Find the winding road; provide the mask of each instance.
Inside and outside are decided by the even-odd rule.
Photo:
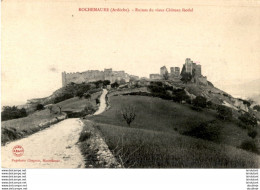
[[[84,168],[84,159],[77,145],[80,133],[82,129],[83,125],[82,121],[78,118],[70,118],[72,119],[67,119],[55,124],[48,128],[20,140],[15,141],[1,147],[2,163],[2,168]],[[106,107],[106,103],[105,98],[108,91],[104,89],[102,94],[100,98],[100,108],[93,114],[96,115],[102,113]],[[22,146],[24,151],[23,155],[18,157],[13,153],[13,148],[17,145]]]

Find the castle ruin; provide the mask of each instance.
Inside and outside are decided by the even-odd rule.
[[[164,66],[160,68],[160,74],[150,74],[150,79],[156,80],[163,79],[163,76],[166,74],[168,74],[170,79],[179,78],[180,76],[180,68],[178,67],[171,67],[170,70],[170,74],[168,71],[166,67]]]
[[[110,68],[111,69],[104,69],[104,71],[94,70],[90,70],[83,72],[70,73],[62,72],[62,87],[63,87],[72,82],[75,83],[79,84],[85,82],[92,82],[100,80],[108,80],[112,83],[117,82],[115,81],[125,80],[125,82],[129,82],[130,78],[134,78],[137,79],[140,77],[130,75],[126,73],[124,72],[126,71],[114,71]]]

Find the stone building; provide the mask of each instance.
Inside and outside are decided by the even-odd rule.
[[[167,68],[164,66],[160,68],[160,75],[162,76],[168,72]]]
[[[162,79],[162,76],[159,74],[150,74],[150,79]]]
[[[190,58],[186,58],[184,66],[185,66],[185,71],[186,73],[190,73],[191,75],[199,77],[202,76],[201,67],[201,65],[199,64],[194,63]]]
[[[180,73],[180,68],[178,67],[171,67],[170,70],[171,71],[170,74],[172,77],[179,77]]]
[[[63,87],[72,82],[77,83],[88,82],[92,82],[100,80],[108,80],[112,83],[116,82],[114,81],[119,81],[123,79],[127,82],[129,82],[130,78],[130,75],[126,73],[124,72],[126,71],[114,71],[110,68],[111,69],[104,69],[104,71],[94,70],[90,70],[83,72],[70,73],[62,72],[62,85]]]

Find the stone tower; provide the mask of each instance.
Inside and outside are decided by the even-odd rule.
[[[66,71],[62,72],[62,87],[66,86],[67,85],[66,76],[66,72],[64,72]]]

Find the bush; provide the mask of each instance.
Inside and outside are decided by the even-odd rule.
[[[76,94],[77,97],[82,98],[84,94],[84,91],[77,91]]]
[[[118,88],[119,86],[120,85],[116,82],[115,82],[111,84],[111,87],[114,88]]]
[[[210,122],[206,122],[202,123],[198,126],[193,126],[190,130],[183,133],[183,135],[191,136],[194,137],[210,141],[213,141],[218,142],[219,140],[219,135],[220,137],[221,128],[214,122],[216,121],[212,121]]]
[[[196,107],[205,108],[207,104],[207,99],[201,96],[197,96],[193,101],[193,105]]]
[[[258,148],[257,147],[254,141],[252,140],[247,140],[243,142],[242,142],[239,148],[244,149],[244,150],[259,154]]]
[[[65,93],[67,94],[64,94],[55,98],[54,101],[55,104],[63,101],[74,97],[73,94]]]
[[[37,104],[36,109],[37,110],[43,110],[44,108],[45,107],[41,104]]]
[[[104,80],[103,83],[104,86],[110,85],[110,81],[108,80]]]
[[[201,109],[203,108],[195,106],[191,106],[191,109],[196,111],[200,111],[199,112],[203,110]]]
[[[256,130],[251,130],[248,132],[248,136],[254,139],[257,135],[258,134]]]
[[[9,107],[11,106],[5,106],[4,105],[3,110],[1,113],[2,122],[3,121],[14,119],[20,118],[22,117],[26,117],[27,115],[26,110],[24,108],[20,109],[19,109],[15,106]]]
[[[242,114],[238,117],[239,119],[242,123],[241,125],[244,125],[246,128],[255,127],[257,126],[257,119],[253,116],[247,112],[243,114]]]
[[[173,89],[175,90],[171,90],[173,91],[173,95],[172,100],[175,102],[180,102],[184,100],[185,101],[190,100],[189,96],[187,95],[184,89]]]
[[[207,100],[206,105],[208,108],[212,108],[213,106],[213,105],[212,101],[208,101]]]
[[[83,95],[85,99],[90,99],[91,98],[91,94],[87,93],[86,93]]]
[[[83,131],[80,133],[79,142],[82,142],[90,138],[91,137],[91,133],[87,131]]]
[[[232,118],[232,109],[228,107],[221,105],[219,105],[217,109],[218,117],[223,120],[231,120]]]
[[[260,112],[260,105],[256,105],[252,108],[255,110],[259,112]]]

